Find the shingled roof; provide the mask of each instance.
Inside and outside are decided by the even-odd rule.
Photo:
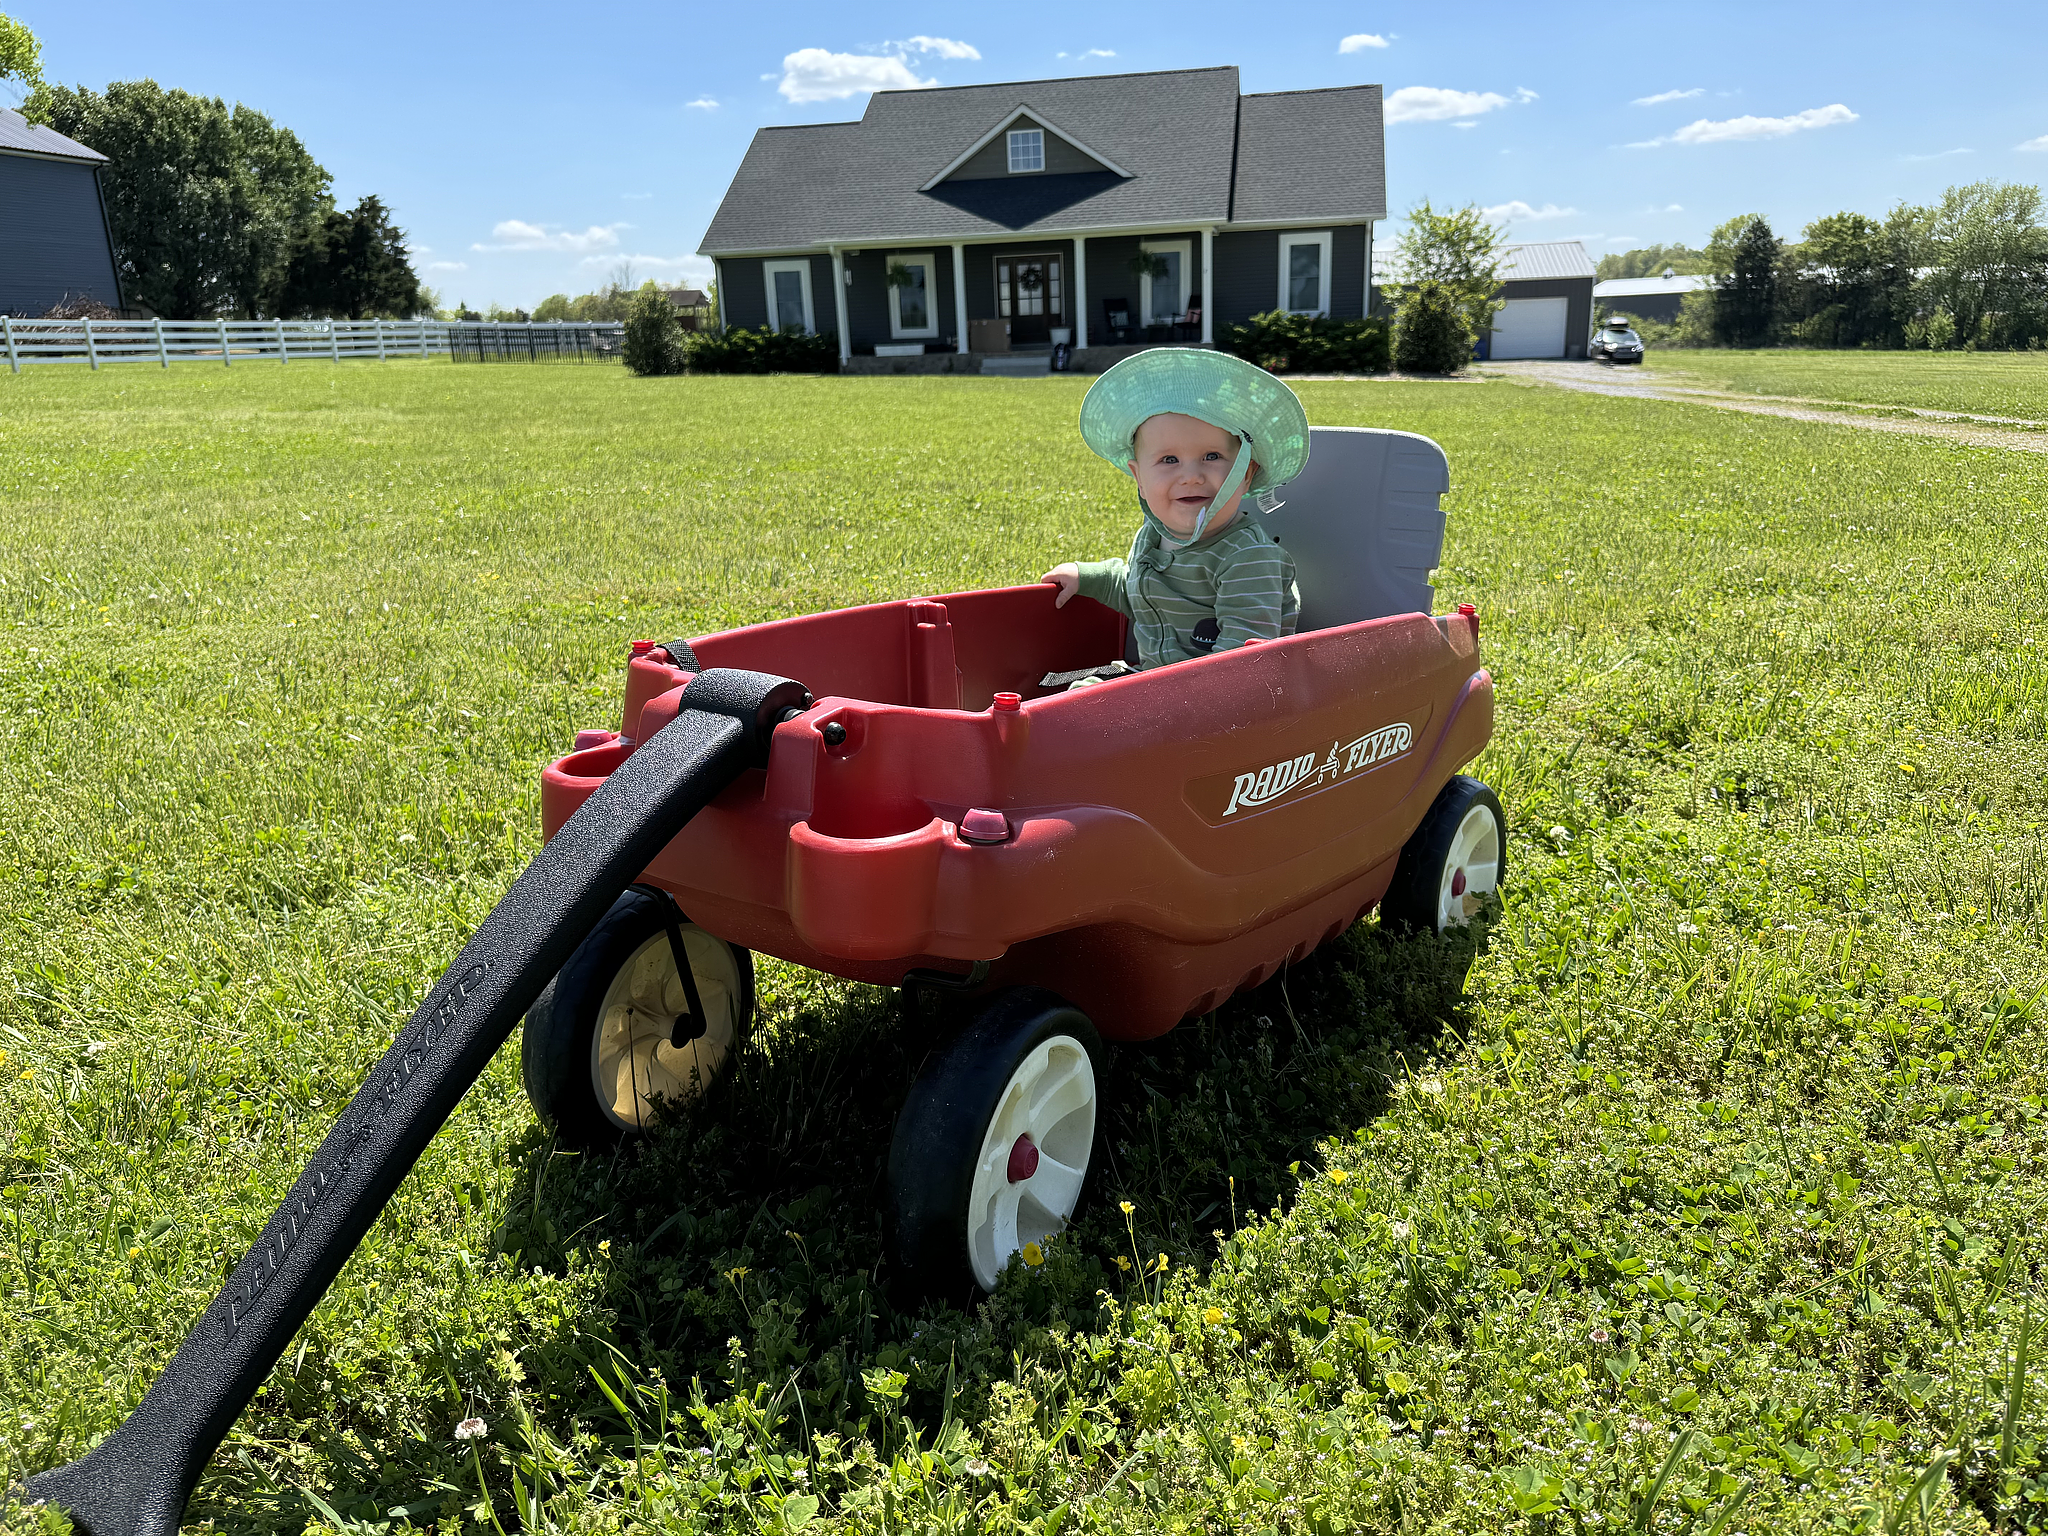
[[[759,130],[699,248],[713,256],[867,244],[995,238],[1021,233],[1209,223],[1349,221],[1385,217],[1380,88],[1371,86],[1241,97],[1235,66],[873,94],[860,121]],[[921,191],[966,151],[1023,111],[1119,169],[946,180]]]
[[[20,112],[0,108],[0,153],[23,153],[48,158],[102,164],[108,160],[106,156],[45,126],[31,126]]]

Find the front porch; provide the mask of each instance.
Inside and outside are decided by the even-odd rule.
[[[841,359],[840,374],[857,376],[962,374],[1019,377],[1045,376],[1050,373],[1051,347],[1013,349],[1004,353],[935,350],[912,356],[879,356],[860,353]],[[1205,346],[1208,342],[1160,342],[1076,348],[1071,354],[1068,373],[1098,375],[1126,357],[1162,346]]]

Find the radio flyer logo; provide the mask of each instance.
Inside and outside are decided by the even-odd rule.
[[[1347,744],[1333,742],[1325,756],[1311,752],[1236,776],[1225,817],[1240,809],[1266,806],[1305,784],[1313,786],[1363,773],[1407,754],[1412,744],[1412,728],[1404,721],[1369,732]]]

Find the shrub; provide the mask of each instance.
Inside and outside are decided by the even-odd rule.
[[[689,334],[683,341],[684,360],[689,372],[756,374],[779,373],[829,373],[838,371],[837,333],[807,335],[795,330],[775,331],[765,327],[755,330],[732,328]]]
[[[1473,357],[1474,338],[1460,297],[1449,286],[1429,280],[1406,288],[1395,329],[1393,351],[1395,365],[1401,372],[1448,374],[1458,371]]]
[[[1389,326],[1383,319],[1339,320],[1300,315],[1275,310],[1225,328],[1219,341],[1220,348],[1276,373],[1324,371],[1333,372],[1386,372],[1389,366]]]
[[[685,363],[680,320],[665,296],[650,286],[635,296],[625,319],[622,359],[631,371],[643,377],[682,373]]]

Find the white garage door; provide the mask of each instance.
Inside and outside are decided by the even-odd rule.
[[[1564,357],[1568,300],[1564,297],[1507,300],[1495,319],[1490,348],[1490,357],[1499,360],[1522,358],[1559,358]]]

